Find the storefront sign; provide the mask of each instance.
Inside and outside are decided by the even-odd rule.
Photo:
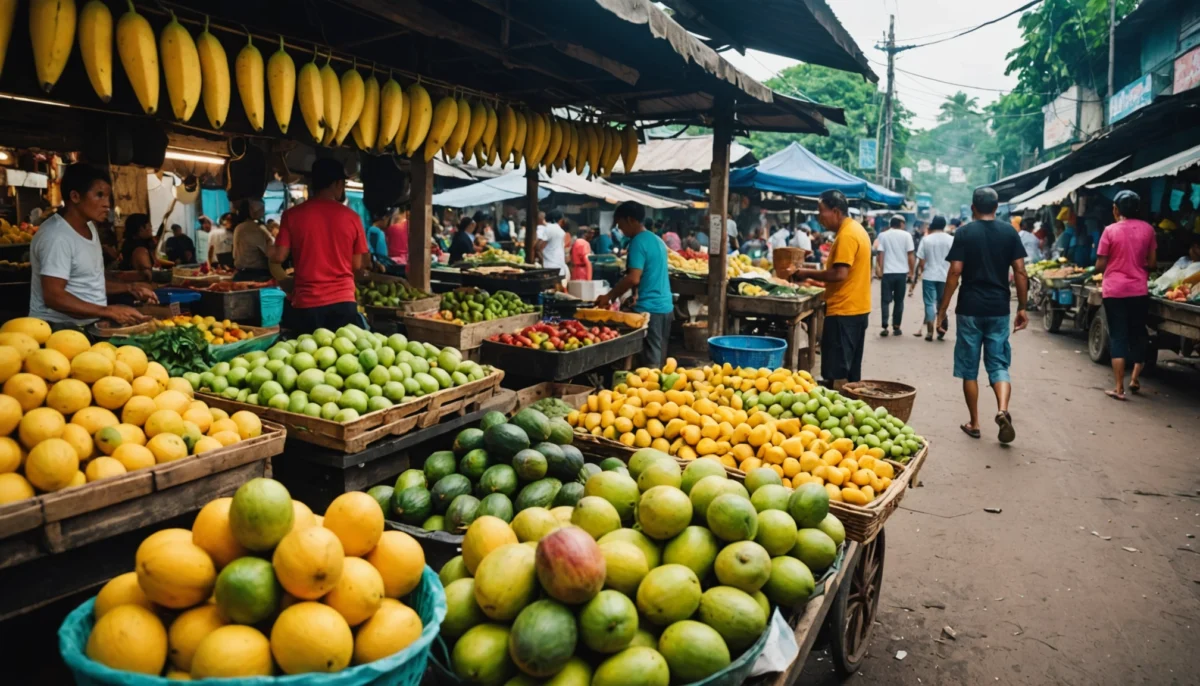
[[[1152,74],[1147,73],[1116,93],[1110,98],[1109,107],[1109,116],[1108,121],[1110,125],[1126,117],[1139,109],[1150,104],[1154,98],[1154,91]]]
[[[1173,93],[1178,94],[1200,85],[1200,47],[1194,49],[1175,60],[1174,65],[1174,76]]]
[[[1043,108],[1044,114],[1044,134],[1043,149],[1050,149],[1075,140],[1076,135],[1078,106],[1077,108],[1078,90],[1074,85],[1071,89]]]
[[[877,146],[877,139],[859,139],[859,157],[858,166],[860,170],[873,170],[876,168]]]

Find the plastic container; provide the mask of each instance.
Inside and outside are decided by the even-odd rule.
[[[159,288],[154,291],[160,305],[166,306],[174,304],[186,304],[199,301],[202,298],[200,293],[190,289],[174,288]]]
[[[278,326],[282,318],[286,293],[278,288],[263,288],[259,295],[260,301],[261,327],[268,327]]]
[[[761,336],[719,336],[708,339],[709,357],[718,364],[727,363],[735,367],[745,367],[774,369],[782,366],[788,342],[781,338]]]
[[[386,658],[331,674],[307,674],[235,679],[206,679],[195,682],[215,686],[418,686],[425,672],[431,648],[447,610],[445,595],[437,574],[426,565],[419,586],[403,601],[418,612],[423,624],[421,636],[405,649]],[[87,641],[93,626],[93,607],[95,601],[93,597],[71,612],[60,627],[58,632],[60,653],[73,675],[77,686],[169,686],[178,682],[159,677],[114,670],[88,658],[85,652]]]

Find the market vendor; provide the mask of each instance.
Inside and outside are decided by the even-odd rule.
[[[147,214],[135,213],[128,216],[125,221],[124,228],[124,236],[121,247],[118,271],[136,272],[144,279],[148,281],[152,278],[152,272],[155,262],[156,242],[151,222]]]
[[[294,285],[285,319],[285,327],[298,332],[311,332],[319,328],[335,330],[348,324],[361,322],[355,299],[355,272],[369,267],[365,232],[359,215],[344,204],[346,175],[341,163],[334,159],[323,158],[312,165],[309,200],[282,213],[279,237],[269,252],[269,260],[276,268],[291,258],[294,268]]]
[[[249,200],[244,203],[241,215],[242,219],[235,228],[233,234],[233,257],[235,272],[234,281],[266,281],[272,278],[268,256],[270,248],[274,241],[268,230],[260,221],[264,214],[265,208],[261,200]]]
[[[674,304],[668,277],[667,248],[661,239],[643,227],[644,211],[642,204],[627,200],[616,208],[613,219],[628,242],[626,275],[607,293],[596,298],[596,307],[604,308],[632,289],[636,289],[636,299],[632,308],[635,312],[648,313],[650,317],[645,343],[639,355],[639,365],[657,369],[665,362],[668,339],[672,324]]]
[[[75,164],[67,167],[61,179],[60,187],[65,207],[42,223],[31,244],[30,255],[32,276],[29,315],[48,321],[55,328],[83,327],[100,319],[110,320],[122,326],[135,324],[150,318],[128,305],[109,304],[109,295],[125,294],[136,300],[157,302],[154,292],[143,284],[105,281],[104,256],[95,224],[107,220],[111,203],[111,180],[103,170],[84,164]]]

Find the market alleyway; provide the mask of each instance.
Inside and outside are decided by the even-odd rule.
[[[878,337],[878,286],[873,284],[876,301],[866,347],[864,378],[897,379],[919,388],[911,425],[934,442],[930,460],[921,473],[922,487],[911,491],[889,521],[883,593],[871,650],[854,682],[877,684],[1197,684],[1195,647],[1200,616],[1200,537],[1200,489],[1200,372],[1172,365],[1143,383],[1143,394],[1122,405],[1101,393],[1111,382],[1110,369],[1090,362],[1083,333],[1047,334],[1036,313],[1029,329],[1013,336],[1013,414],[1019,438],[1007,449],[996,441],[994,395],[981,389],[982,440],[972,440],[957,428],[967,417],[958,380],[952,378],[953,329],[944,343],[912,337],[920,317],[920,292],[906,302],[905,331],[901,339]],[[828,656],[814,650],[805,671],[806,683],[837,684]],[[958,634],[955,641],[943,635],[946,625]]]

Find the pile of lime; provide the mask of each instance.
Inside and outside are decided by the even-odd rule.
[[[266,351],[255,351],[218,364],[205,372],[184,375],[195,388],[233,400],[340,422],[349,422],[365,414],[386,409],[396,404],[484,378],[492,372],[491,368],[463,359],[459,350],[410,340],[400,334],[386,336],[349,325],[334,332],[323,328],[289,341],[278,342]]]

